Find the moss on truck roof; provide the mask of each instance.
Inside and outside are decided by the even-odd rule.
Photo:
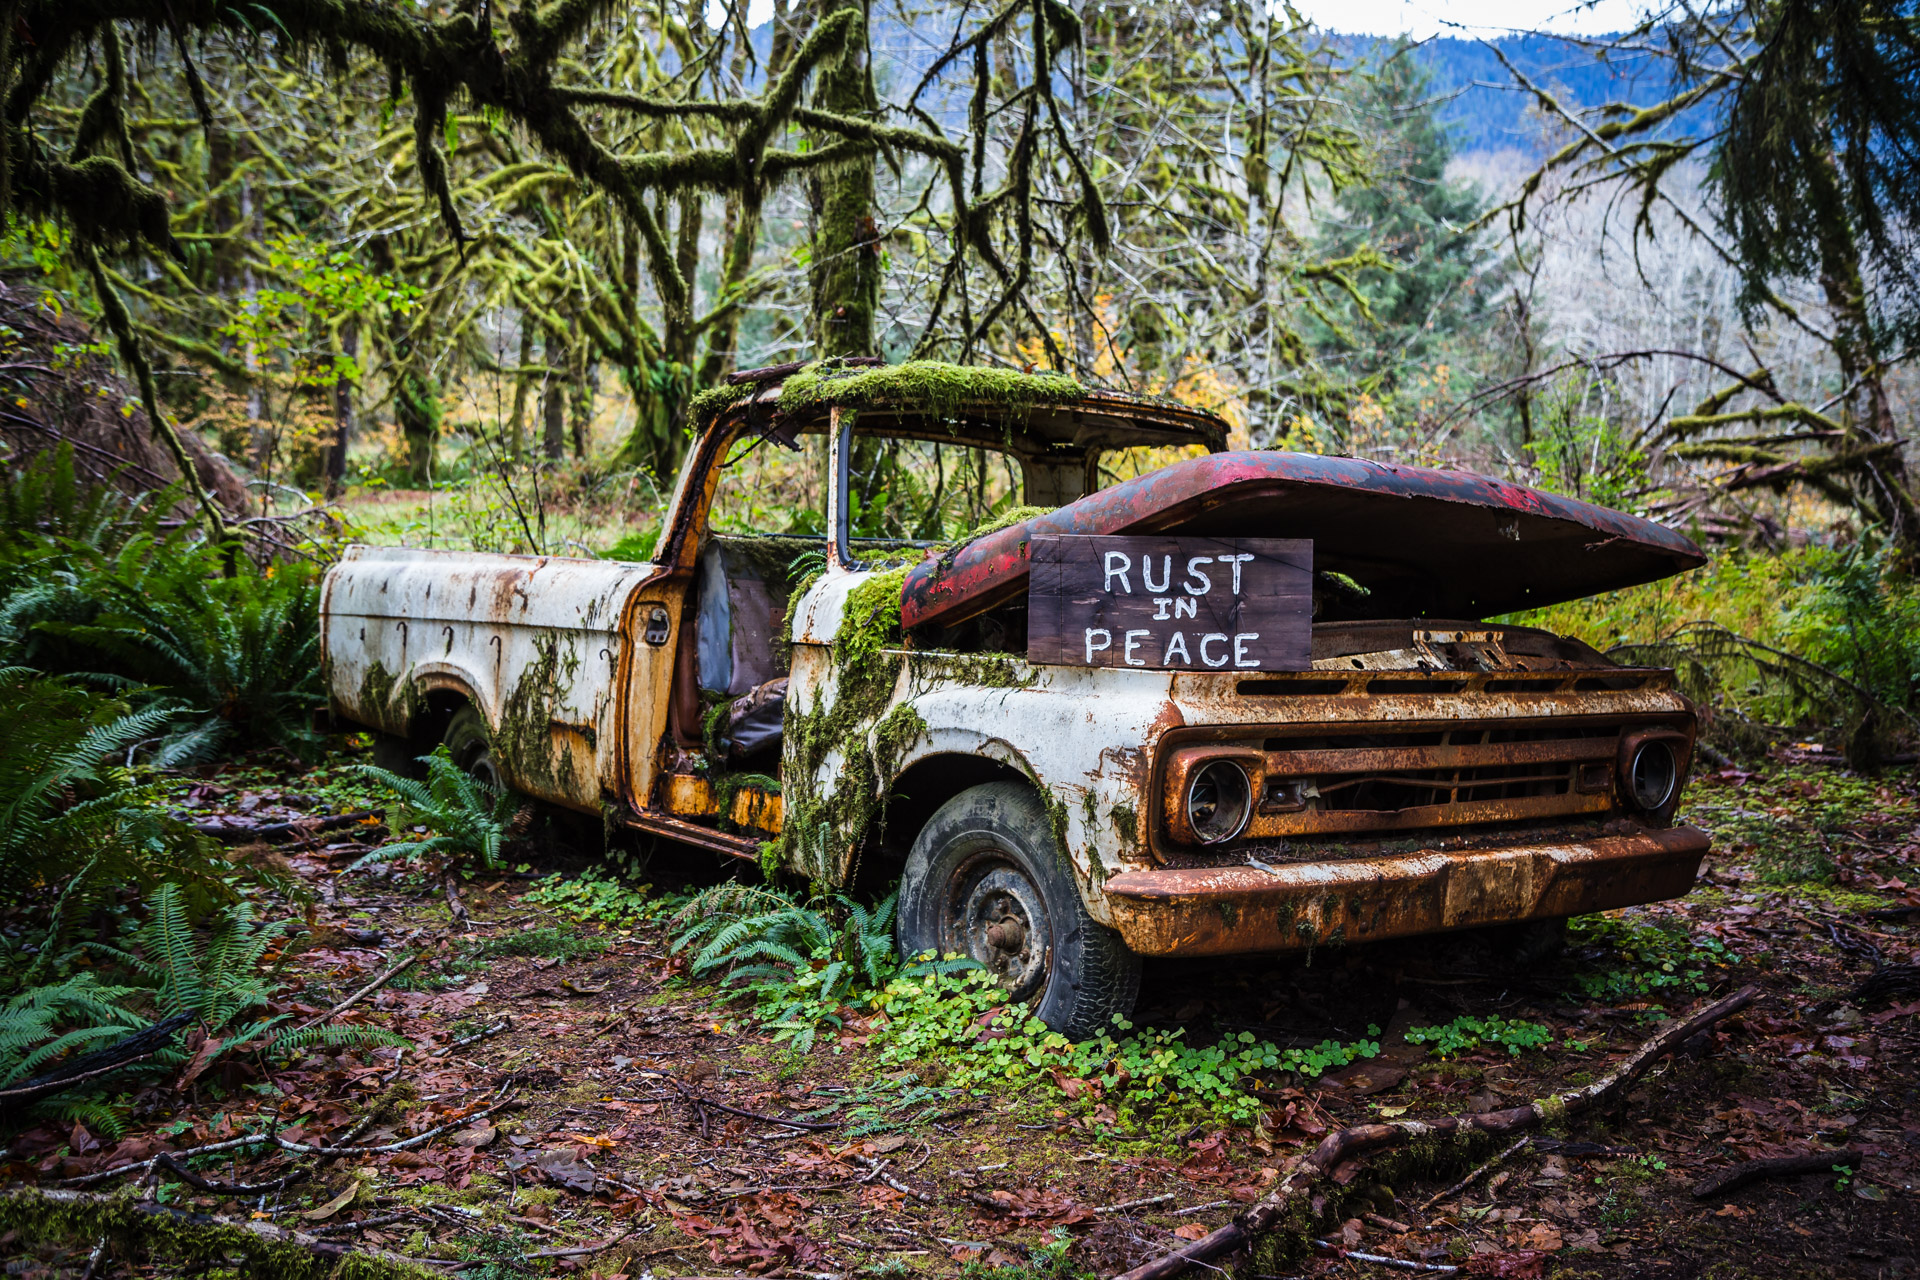
[[[963,366],[934,361],[909,361],[895,366],[845,366],[815,361],[786,376],[775,404],[780,413],[790,415],[812,408],[853,407],[887,404],[907,405],[937,416],[954,413],[966,405],[988,405],[1014,412],[1042,404],[1068,403],[1087,394],[1081,384],[1067,375],[1053,372],[1029,373],[1004,368]],[[691,404],[693,419],[702,428],[732,406],[757,394],[765,384],[746,383],[714,387],[695,396]]]

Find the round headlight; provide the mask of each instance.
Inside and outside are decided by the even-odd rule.
[[[1628,781],[1631,798],[1637,806],[1649,812],[1659,811],[1672,799],[1679,778],[1675,754],[1668,743],[1656,740],[1640,746],[1630,760]]]
[[[1214,760],[1195,770],[1189,780],[1186,802],[1188,823],[1201,843],[1212,844],[1234,839],[1244,828],[1252,814],[1252,789],[1247,773],[1236,763],[1226,760]]]

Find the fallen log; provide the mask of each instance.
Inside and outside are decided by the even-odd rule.
[[[1817,1150],[1797,1155],[1754,1160],[1742,1163],[1701,1180],[1692,1190],[1691,1195],[1697,1199],[1716,1197],[1760,1180],[1830,1172],[1839,1166],[1857,1170],[1864,1153],[1855,1147],[1827,1150]]]
[[[18,1107],[56,1094],[81,1083],[95,1080],[148,1059],[171,1044],[176,1034],[192,1020],[192,1015],[183,1013],[150,1025],[105,1048],[68,1061],[43,1074],[0,1091],[0,1109]]]
[[[115,1259],[139,1252],[157,1252],[196,1266],[231,1266],[235,1254],[248,1259],[241,1273],[276,1280],[317,1280],[348,1274],[360,1280],[425,1280],[443,1275],[416,1260],[382,1250],[356,1248],[264,1222],[228,1219],[119,1195],[71,1190],[16,1188],[0,1194],[0,1230],[17,1232],[26,1241],[67,1239],[116,1241]]]
[[[1549,1122],[1561,1122],[1604,1105],[1630,1088],[1655,1062],[1697,1034],[1752,1003],[1761,993],[1757,986],[1748,986],[1681,1019],[1672,1020],[1610,1073],[1586,1086],[1506,1110],[1427,1121],[1406,1120],[1353,1126],[1328,1134],[1311,1153],[1289,1159],[1273,1189],[1226,1225],[1180,1249],[1125,1272],[1115,1280],[1165,1280],[1242,1247],[1279,1226],[1310,1203],[1311,1197],[1348,1161],[1415,1143],[1454,1139],[1477,1133],[1496,1137],[1524,1132]]]

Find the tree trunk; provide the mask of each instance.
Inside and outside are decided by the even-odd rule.
[[[439,423],[438,387],[430,376],[414,367],[412,353],[404,354],[395,397],[396,418],[408,445],[409,472],[415,482],[425,484],[431,483]]]
[[[1831,349],[1840,367],[1842,385],[1849,389],[1844,403],[1842,450],[1859,449],[1896,440],[1899,435],[1885,384],[1885,369],[1860,270],[1858,243],[1851,227],[1831,221],[1823,224],[1819,247],[1821,258],[1820,283],[1834,321]],[[1888,538],[1911,570],[1920,559],[1920,521],[1905,460],[1897,453],[1864,459],[1858,483],[1864,509],[1882,524]]]
[[[531,315],[523,312],[520,321],[520,336],[517,361],[514,377],[514,390],[508,430],[508,455],[516,462],[523,460],[526,453],[526,416],[528,396],[532,379],[528,369],[534,357],[534,323]]]
[[[564,339],[549,331],[545,345],[545,361],[548,367],[543,394],[543,430],[542,453],[548,460],[557,461],[565,455],[565,416],[567,389],[564,373],[569,364]]]
[[[588,457],[591,441],[591,426],[597,382],[598,367],[596,362],[587,361],[576,371],[571,383],[570,414],[571,443],[574,457],[583,460]]]
[[[873,354],[876,349],[875,322],[878,293],[880,248],[872,151],[858,160],[828,170],[811,182],[814,224],[810,277],[815,354],[820,358]],[[849,8],[862,13],[863,25],[838,61],[823,66],[817,74],[814,102],[819,109],[872,120],[878,115],[870,73],[864,0],[823,0],[818,15],[820,21]],[[820,136],[814,146],[831,145],[832,139]]]
[[[335,435],[325,457],[325,492],[329,499],[337,497],[343,486],[347,460],[353,430],[355,375],[345,372],[337,374],[332,394]],[[340,352],[350,362],[357,356],[359,344],[358,320],[348,319],[340,336]]]

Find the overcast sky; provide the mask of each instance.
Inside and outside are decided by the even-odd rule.
[[[1645,0],[1595,0],[1591,3],[1571,4],[1566,0],[1294,0],[1296,9],[1323,28],[1335,31],[1390,36],[1404,33],[1423,38],[1439,34],[1483,34],[1514,29],[1547,30],[1568,33],[1600,34],[1628,29],[1646,7]]]
[[[1615,32],[1630,28],[1647,5],[1646,0],[1593,0],[1577,4],[1564,0],[1295,0],[1295,8],[1324,29],[1346,33],[1425,38],[1440,34],[1479,35],[1521,29],[1590,34]],[[749,0],[749,23],[756,26],[772,18],[772,0]],[[724,7],[718,0],[709,0],[709,21],[717,26],[723,21]]]

